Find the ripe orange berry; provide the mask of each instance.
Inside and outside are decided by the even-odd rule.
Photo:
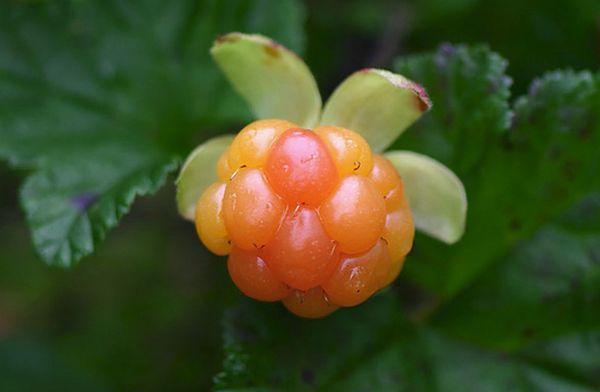
[[[364,138],[357,133],[344,128],[332,126],[321,126],[314,129],[314,131],[324,142],[333,158],[339,173],[342,176],[353,174],[366,175],[370,172],[373,166],[373,160],[370,147]]]
[[[373,167],[369,175],[369,176],[373,181],[379,192],[383,197],[386,203],[386,208],[390,211],[406,204],[402,180],[392,163],[386,158],[380,155],[375,155],[373,158]]]
[[[349,255],[343,254],[336,270],[328,281],[325,282],[322,286],[331,302],[341,306],[354,306],[363,302],[378,290],[388,278],[391,264],[389,260],[389,255],[387,250],[387,246],[383,240],[378,240],[372,248],[366,252],[356,255]]]
[[[364,176],[352,175],[344,178],[333,192],[331,196],[324,201],[318,210],[326,231],[332,238],[338,242],[341,251],[347,253],[357,253],[366,251],[371,248],[382,234],[385,223],[385,216],[386,212],[384,200],[378,192],[372,180]]]
[[[407,208],[400,208],[387,214],[384,232],[382,236],[387,242],[390,255],[393,262],[403,258],[410,252],[413,243],[415,231],[411,211]]]
[[[276,278],[263,259],[258,255],[257,251],[245,251],[237,247],[233,247],[227,263],[228,270],[231,278],[240,291],[252,298],[262,301],[275,301],[280,300],[290,294],[291,290],[288,286]]]
[[[272,271],[283,281],[296,289],[305,290],[320,284],[331,274],[336,266],[335,242],[325,233],[315,209],[299,206],[294,210],[289,210],[279,229],[272,240],[264,249],[264,257]]]
[[[267,119],[253,122],[242,129],[234,139],[229,149],[228,156],[229,166],[234,170],[244,167],[257,168],[262,167],[265,163],[270,149],[273,144],[282,133],[288,129],[297,127],[298,126],[288,121],[276,119]]]
[[[316,318],[325,316],[342,306],[354,306],[366,300],[378,290],[392,283],[402,269],[406,254],[410,251],[414,235],[414,225],[400,176],[390,161],[379,155],[373,155],[366,141],[354,131],[334,126],[321,126],[312,131],[298,128],[295,124],[282,120],[261,120],[248,125],[236,137],[217,162],[217,176],[220,181],[208,187],[196,204],[196,225],[199,237],[212,252],[221,255],[229,254],[227,265],[232,280],[243,293],[257,300],[268,301],[281,300],[287,309],[301,317]]]
[[[286,208],[283,202],[271,189],[260,170],[246,168],[238,171],[226,187],[223,202],[223,215],[226,228],[234,244],[243,249],[248,250],[259,249],[269,242],[275,233],[283,217]]]
[[[218,182],[211,185],[206,189],[198,200],[195,213],[195,222],[196,230],[200,239],[209,250],[218,255],[226,255],[230,252],[231,244],[228,233],[226,229],[222,213],[222,207],[225,188],[225,184]]]
[[[333,161],[326,147],[319,137],[310,131],[301,129],[291,129],[284,132],[274,144],[268,156],[265,171],[269,182],[277,193],[290,204],[303,203],[316,206],[329,195],[339,178]]]
[[[330,302],[323,290],[319,286],[306,291],[302,291],[294,290],[292,294],[282,300],[282,302],[289,311],[301,317],[308,318],[320,318],[328,315],[338,309],[339,307]]]

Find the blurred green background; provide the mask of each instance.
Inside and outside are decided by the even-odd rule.
[[[19,203],[19,188],[26,169],[13,170],[4,161],[0,166],[0,384],[2,391],[23,390],[208,390],[213,384],[213,376],[223,369],[223,315],[233,306],[239,306],[241,296],[228,278],[223,260],[209,255],[198,241],[191,225],[178,217],[174,203],[173,175],[155,196],[139,198],[117,228],[110,232],[98,251],[71,270],[49,267],[36,257]],[[305,31],[295,47],[304,47],[304,57],[315,74],[325,97],[352,71],[368,66],[391,67],[396,56],[435,49],[441,43],[486,43],[510,62],[507,72],[514,80],[511,90],[513,97],[526,93],[530,81],[546,71],[561,68],[597,70],[600,63],[600,14],[597,0],[423,0],[419,1],[307,0],[294,9]],[[218,119],[205,121],[205,127],[190,137],[200,142],[209,134],[237,131],[241,122]],[[410,308],[422,299],[417,289],[402,276],[396,288],[404,306]],[[13,7],[37,7],[45,1],[4,0],[0,12]],[[277,310],[260,307],[288,320],[278,305],[269,305]],[[224,34],[230,26],[212,26]],[[261,7],[268,8],[273,4],[263,0]],[[221,12],[226,20],[229,10],[225,7]],[[557,384],[542,389],[559,390]],[[577,217],[574,224],[587,224]],[[344,322],[352,323],[352,317],[346,317]],[[597,337],[591,344],[598,347]],[[144,2],[146,8],[155,2]],[[234,12],[244,12],[243,6]]]

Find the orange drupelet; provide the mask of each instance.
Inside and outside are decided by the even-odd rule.
[[[376,242],[374,246],[366,252],[358,254],[343,254],[335,272],[327,282],[322,285],[331,302],[341,306],[354,306],[363,302],[378,290],[388,278],[391,265],[386,243],[381,239]]]
[[[414,237],[414,226],[401,179],[390,161],[379,155],[373,155],[366,141],[358,134],[348,129],[331,126],[319,126],[313,131],[301,129],[286,120],[258,120],[243,129],[217,162],[217,176],[220,181],[207,188],[198,201],[196,209],[196,228],[201,239],[210,250],[219,255],[229,254],[228,269],[233,282],[247,296],[264,301],[282,301],[286,308],[298,316],[309,318],[324,317],[340,307],[354,306],[366,300],[381,288],[390,284],[399,274]]]
[[[387,241],[391,258],[394,262],[404,257],[411,250],[414,237],[414,225],[411,212],[408,208],[399,208],[399,209],[389,212],[386,217],[386,223],[382,237],[383,239]]]
[[[368,175],[373,167],[373,159],[370,147],[364,138],[357,133],[344,128],[332,126],[319,126],[313,130],[324,142],[333,158],[339,173],[342,176],[353,174],[362,175]]]
[[[222,213],[222,208],[223,200],[226,184],[218,182],[208,187],[198,200],[195,214],[196,230],[201,240],[209,250],[218,255],[228,255],[231,249],[231,242],[224,221]]]
[[[262,170],[245,168],[237,171],[226,187],[223,203],[223,215],[226,228],[234,244],[243,249],[250,250],[263,248],[277,231],[286,208],[285,204],[278,195],[274,193],[264,177]]]
[[[297,128],[297,125],[288,121],[275,119],[268,119],[256,121],[243,128],[233,140],[228,150],[228,163],[230,167],[236,170],[242,167],[259,168],[263,167],[267,161],[267,157],[272,146],[278,139],[281,134],[287,130],[293,128]]]
[[[308,207],[299,206],[288,212],[274,238],[266,247],[264,251],[264,256],[274,273],[283,281],[292,287],[301,290],[306,290],[321,284],[333,271],[337,263],[336,244],[323,229],[316,211]]]
[[[235,170],[229,165],[228,156],[229,148],[222,153],[217,162],[217,176],[219,180],[224,182],[229,181],[232,177]]]
[[[301,317],[308,318],[320,318],[328,315],[338,309],[339,306],[332,303],[327,297],[327,296],[320,286],[305,291],[295,290],[291,295],[283,299],[282,301],[285,307],[291,312]]]
[[[326,198],[337,183],[338,177],[334,162],[322,140],[312,131],[301,129],[289,129],[280,136],[273,146],[267,159],[265,170],[268,180],[276,192],[290,204],[303,203],[313,206],[318,206],[321,201]]]
[[[227,265],[230,276],[237,287],[246,295],[252,298],[263,301],[276,301],[282,299],[290,294],[291,289],[275,276],[262,258],[258,255],[258,251],[245,251],[234,246],[229,256]]]
[[[339,243],[341,251],[347,253],[358,253],[366,251],[372,247],[383,232],[386,212],[384,200],[379,194],[372,180],[367,177],[358,175],[349,175],[342,180],[327,200],[322,203],[319,210],[325,229],[332,238]]]
[[[373,167],[368,176],[372,179],[377,189],[383,197],[385,201],[387,210],[390,211],[402,206],[407,206],[402,180],[391,162],[386,158],[380,155],[376,155],[373,159]]]

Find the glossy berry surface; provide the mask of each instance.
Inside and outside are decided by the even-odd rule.
[[[222,211],[222,206],[226,185],[225,183],[217,182],[208,187],[199,199],[196,207],[195,220],[197,233],[203,243],[209,250],[218,255],[227,255],[230,251],[231,247],[231,243],[228,232],[225,226]]]
[[[223,200],[223,215],[226,228],[235,245],[245,250],[259,249],[265,246],[274,235],[279,226],[286,207],[284,202],[271,188],[261,170],[244,168],[239,170],[229,182],[226,187]]]
[[[333,158],[338,172],[343,176],[351,174],[364,175],[368,175],[373,166],[373,159],[370,147],[364,138],[355,132],[340,127],[330,126],[321,126],[314,129],[314,131],[324,142]]]
[[[244,295],[263,301],[281,301],[289,311],[301,317],[314,318],[324,317],[339,308],[358,305],[394,280],[402,269],[406,255],[411,249],[414,236],[414,223],[404,192],[402,180],[391,163],[382,156],[373,154],[366,141],[358,133],[339,127],[321,126],[309,131],[285,120],[260,120],[246,126],[217,161],[217,182],[206,189],[199,199],[196,208],[196,226],[199,237],[209,250],[219,255],[229,255],[227,266],[233,282]]]
[[[257,251],[245,251],[234,246],[229,256],[227,264],[230,276],[235,284],[243,293],[252,298],[263,301],[275,301],[280,300],[286,297],[291,293],[291,289],[277,278],[263,259],[259,256]]]
[[[274,272],[286,283],[295,288],[302,290],[306,290],[319,285],[330,276],[337,263],[336,244],[326,233],[315,210],[311,208],[301,206],[289,210],[273,240],[265,247],[264,254]]]
[[[271,150],[265,168],[265,172],[270,183],[278,194],[290,203],[308,204],[314,206],[318,206],[320,202],[328,196],[338,181],[338,175],[334,162],[322,140],[312,131],[301,129],[289,129],[280,137]]]
[[[328,315],[338,309],[339,306],[331,302],[324,291],[321,287],[315,287],[306,291],[294,290],[292,294],[282,300],[285,307],[291,312],[301,317],[308,318],[320,318]]]
[[[324,201],[319,210],[325,229],[334,240],[339,243],[341,252],[350,253],[358,253],[366,251],[371,248],[382,234],[385,225],[386,213],[384,200],[375,187],[374,183],[368,177],[357,175],[349,175],[341,180],[328,199]]]
[[[365,301],[367,299],[381,287],[388,276],[391,265],[386,243],[383,240],[379,239],[372,248],[363,253],[357,254],[342,254],[336,270],[332,276],[322,285],[329,298],[334,303],[343,306],[354,306]]]

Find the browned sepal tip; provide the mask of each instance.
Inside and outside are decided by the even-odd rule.
[[[416,100],[416,104],[418,108],[422,113],[430,109],[432,105],[432,103],[426,91],[421,85],[414,83],[412,89],[416,95],[415,96]]]
[[[279,50],[283,47],[281,45],[273,41],[270,41],[268,45],[263,46],[263,48],[266,54],[271,57],[276,58],[280,57],[281,55],[281,51]]]

